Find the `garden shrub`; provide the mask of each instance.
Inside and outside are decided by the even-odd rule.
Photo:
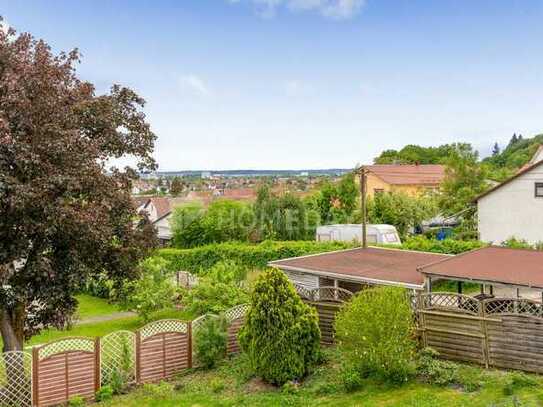
[[[174,387],[172,384],[165,381],[162,381],[157,384],[151,383],[145,383],[143,386],[143,390],[144,394],[156,399],[165,399],[172,396],[174,391]]]
[[[227,342],[227,324],[225,318],[221,317],[208,317],[205,320],[195,333],[195,349],[197,360],[204,368],[209,369],[215,367],[219,361],[226,356]]]
[[[98,402],[108,401],[112,399],[113,397],[113,390],[111,386],[107,385],[105,385],[100,388],[96,393],[95,397],[95,401]]]
[[[69,407],[84,407],[86,403],[85,404],[85,399],[81,396],[74,396],[69,399],[67,404],[68,404]]]
[[[168,308],[173,307],[178,291],[173,283],[172,274],[168,269],[168,265],[167,261],[159,257],[151,257],[143,261],[141,266],[143,271],[140,279],[127,283],[125,287],[126,295],[123,304],[123,308],[136,311],[145,323],[150,320],[153,313]]]
[[[441,386],[445,386],[454,383],[458,380],[458,365],[451,362],[438,359],[439,353],[431,348],[425,348],[420,353],[417,365],[417,375],[422,382]]]
[[[261,269],[266,267],[269,261],[311,254],[350,248],[355,247],[355,244],[346,242],[291,241],[287,242],[277,241],[266,241],[259,244],[238,243],[232,242],[206,245],[190,249],[182,249],[166,248],[158,250],[155,256],[167,260],[169,269],[173,271],[183,270],[198,274],[210,269],[218,262],[229,260],[248,269]]]
[[[210,270],[203,272],[196,286],[186,291],[182,298],[182,302],[187,311],[195,315],[202,315],[206,313],[218,314],[234,306],[246,303],[250,299],[243,281],[248,270],[230,261],[220,262],[213,266]]]
[[[503,391],[505,395],[511,395],[515,393],[515,391],[528,387],[533,387],[539,384],[537,380],[533,377],[521,372],[510,372],[507,376]]]
[[[362,387],[362,378],[360,373],[357,369],[350,367],[344,366],[340,372],[341,381],[346,392],[352,392],[358,390]]]
[[[372,375],[384,380],[392,382],[402,382],[407,380],[410,374],[415,347],[413,336],[413,328],[412,313],[406,291],[400,288],[392,287],[377,287],[360,291],[352,300],[341,309],[337,315],[335,325],[337,346],[343,360],[347,364],[358,370],[361,375]]]
[[[279,269],[268,269],[260,275],[256,281],[251,295],[250,308],[247,313],[244,326],[240,329],[239,341],[243,351],[247,353],[256,374],[266,381],[280,386],[290,380],[299,379],[305,376],[318,359],[320,350],[320,332],[315,309],[304,303],[296,293],[292,285],[284,274]]]

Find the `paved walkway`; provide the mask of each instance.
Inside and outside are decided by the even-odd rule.
[[[74,324],[77,325],[81,325],[93,323],[104,322],[108,321],[137,316],[136,312],[128,311],[121,311],[115,312],[110,314],[91,317],[75,321]]]

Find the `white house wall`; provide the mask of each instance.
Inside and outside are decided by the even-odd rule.
[[[543,182],[543,165],[540,165],[478,200],[478,227],[481,241],[498,244],[512,237],[525,240],[531,243],[543,242],[543,198],[535,198],[535,182]]]
[[[163,240],[167,240],[171,239],[172,235],[170,225],[170,221],[171,215],[169,215],[164,217],[158,221],[154,223],[154,225],[157,231],[158,238]]]

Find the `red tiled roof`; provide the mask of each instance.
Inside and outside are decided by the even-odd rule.
[[[155,207],[157,211],[157,218],[161,218],[162,217],[166,214],[170,212],[170,205],[169,198],[165,197],[152,197],[150,198],[149,198],[151,202]]]
[[[427,275],[446,277],[462,280],[473,280],[479,282],[497,283],[538,288],[543,288],[543,251],[524,249],[515,249],[491,246],[469,252],[442,260],[419,268],[420,272]]]
[[[389,164],[384,164],[380,165],[375,165],[363,166],[369,171],[387,183],[395,185],[425,185],[436,186],[440,184],[445,175],[445,167],[442,165],[411,165]]]
[[[269,266],[275,266],[281,269],[317,274],[357,281],[378,284],[385,284],[405,286],[412,288],[422,288],[424,281],[422,274],[418,271],[417,267],[450,257],[446,255],[439,254],[370,247],[365,249],[360,248],[300,257],[270,262]]]

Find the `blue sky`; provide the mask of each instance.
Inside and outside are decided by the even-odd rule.
[[[358,163],[368,163],[384,149],[399,148],[408,143],[430,145],[458,141],[472,142],[484,155],[495,141],[505,144],[514,132],[529,136],[543,131],[543,0],[520,1],[314,0],[50,1],[0,0],[0,12],[16,30],[29,31],[50,43],[56,51],[78,47],[84,56],[78,74],[95,83],[100,93],[116,82],[135,88],[147,101],[146,112],[158,139],[155,155],[162,170],[255,168],[268,169],[351,167]]]

